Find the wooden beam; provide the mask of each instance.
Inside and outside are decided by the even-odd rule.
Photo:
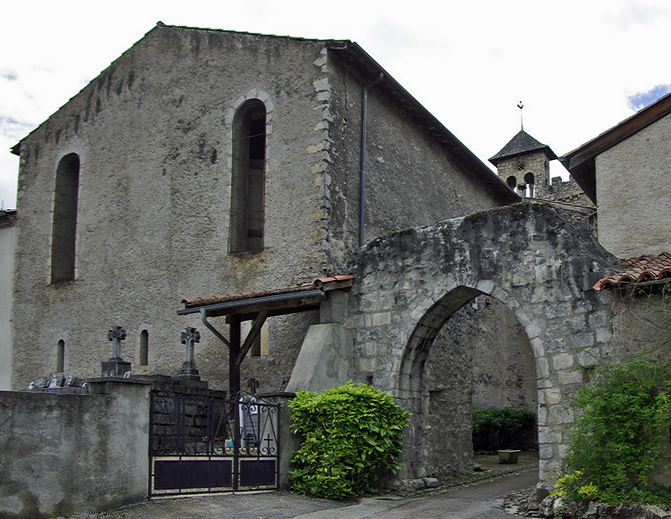
[[[240,366],[249,350],[250,350],[255,340],[259,335],[262,327],[266,320],[268,313],[266,310],[261,311],[256,319],[252,328],[247,336],[239,354],[236,360],[236,365]]]

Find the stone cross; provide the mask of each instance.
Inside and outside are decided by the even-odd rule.
[[[124,361],[121,357],[121,341],[126,339],[126,331],[120,325],[114,325],[107,333],[108,340],[112,341],[112,357],[107,361],[103,361],[101,364],[101,377],[120,377],[127,376],[131,370],[131,366],[130,362]]]
[[[108,340],[112,341],[113,345],[112,351],[112,355],[111,359],[121,359],[121,341],[125,340],[127,335],[125,330],[122,326],[114,325],[108,332]]]
[[[200,378],[198,375],[198,371],[196,368],[194,349],[195,343],[200,342],[201,334],[193,327],[187,327],[184,332],[181,333],[181,343],[186,345],[186,349],[185,360],[181,368],[178,373],[178,376],[193,378]]]

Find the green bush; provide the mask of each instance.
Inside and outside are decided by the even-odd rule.
[[[591,488],[590,499],[597,499],[611,503],[630,502],[654,502],[671,504],[669,500],[669,489],[654,489],[649,481],[653,471],[663,459],[662,448],[664,443],[668,443],[669,428],[671,424],[671,365],[670,361],[660,362],[644,356],[631,362],[610,366],[602,365],[596,368],[593,381],[579,390],[573,404],[576,411],[576,419],[569,429],[570,436],[567,466],[570,471],[561,488],[562,492],[572,497],[585,498],[580,492],[587,487]]]
[[[390,396],[367,385],[354,384],[350,381],[320,394],[312,392],[299,392],[289,404],[292,410],[292,430],[303,435],[304,440],[299,450],[292,455],[291,462],[294,468],[291,473],[292,491],[327,498],[343,498],[376,491],[379,471],[385,470],[395,472],[398,467],[397,456],[402,447],[403,430],[408,421],[409,413],[397,405]]]
[[[532,412],[508,408],[498,409],[481,409],[473,407],[473,447],[475,451],[490,451],[509,448],[519,448],[523,445],[533,441],[532,439],[535,435],[536,415]]]

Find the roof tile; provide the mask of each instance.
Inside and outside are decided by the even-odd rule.
[[[652,256],[648,255],[624,260],[625,263],[629,264],[630,268],[624,271],[613,274],[603,278],[596,283],[593,288],[598,291],[626,284],[633,284],[659,280],[666,278],[671,278],[671,254],[667,253],[663,253],[657,256]]]

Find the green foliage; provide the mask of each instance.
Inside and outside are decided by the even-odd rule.
[[[475,451],[489,451],[513,447],[519,448],[520,442],[534,435],[536,423],[536,415],[532,412],[508,408],[498,409],[485,409],[473,408],[473,447]],[[513,441],[517,445],[512,445]]]
[[[409,413],[395,403],[392,397],[367,385],[349,382],[318,394],[311,392],[299,392],[289,405],[292,410],[292,430],[303,435],[304,440],[299,450],[294,453],[291,460],[294,469],[291,474],[292,490],[298,493],[328,498],[343,498],[375,491],[380,469],[395,472],[398,467],[397,456],[402,447],[403,430],[408,421]]]
[[[593,381],[579,390],[573,404],[576,411],[576,418],[570,429],[570,442],[566,465],[573,472],[564,477],[561,490],[574,498],[591,499],[597,498],[610,503],[645,501],[663,503],[668,499],[668,491],[651,489],[650,478],[654,469],[663,459],[662,451],[663,441],[668,439],[671,422],[671,361],[662,362],[643,356],[631,362],[615,365],[597,367]],[[580,491],[588,486],[588,491]]]

